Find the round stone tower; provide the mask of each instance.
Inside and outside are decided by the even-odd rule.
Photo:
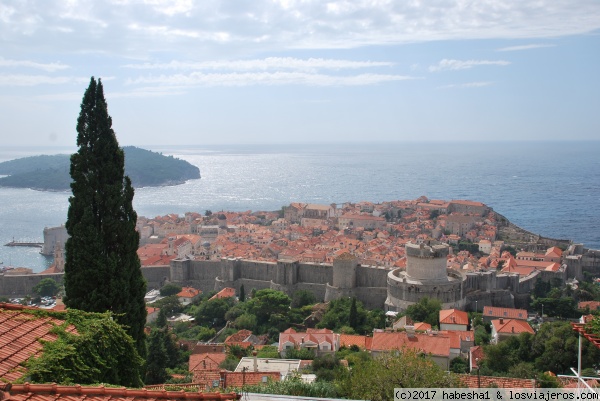
[[[385,310],[401,311],[425,297],[439,299],[444,309],[456,308],[461,309],[465,305],[464,286],[467,279],[460,272],[446,269],[446,262],[450,247],[446,244],[431,241],[419,244],[407,243],[405,247],[406,253],[406,269],[396,269],[387,274],[387,298],[385,302]]]
[[[406,266],[406,274],[413,279],[429,281],[434,280],[448,281],[446,269],[446,262],[449,251],[449,246],[445,244],[441,244],[427,245],[423,243],[419,244],[407,243],[405,247],[407,263]]]

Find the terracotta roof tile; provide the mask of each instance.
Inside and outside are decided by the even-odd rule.
[[[43,345],[40,340],[47,341],[53,341],[58,337],[50,332],[54,327],[64,324],[64,321],[56,318],[38,316],[29,312],[36,309],[10,304],[0,304],[0,381],[9,382],[18,379],[25,373],[25,368],[19,364],[42,352]],[[74,326],[69,326],[66,331],[75,332]]]
[[[534,388],[534,379],[526,379],[503,377],[481,376],[464,374],[459,376],[459,380],[468,388],[488,388],[492,387],[501,388]]]
[[[488,306],[484,306],[483,313],[484,318],[487,316],[497,318],[502,318],[517,319],[526,320],[528,316],[527,311],[523,309],[505,308]]]
[[[242,398],[237,393],[217,393],[173,391],[155,391],[144,389],[136,389],[116,388],[100,386],[96,387],[70,386],[51,384],[27,384],[0,385],[0,399],[7,401],[124,401],[187,400],[191,401],[210,400],[236,400]]]
[[[449,309],[447,310],[440,310],[439,315],[440,324],[447,324],[468,325],[469,323],[468,319],[468,315],[466,312],[456,309]]]
[[[409,336],[407,332],[393,332],[389,333],[383,332],[374,332],[372,340],[371,351],[388,351],[405,347],[422,351],[429,354],[448,357],[450,353],[450,340],[449,336],[417,333]]]

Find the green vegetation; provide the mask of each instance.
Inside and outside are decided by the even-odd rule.
[[[44,278],[37,284],[33,288],[34,293],[41,297],[55,296],[59,292],[60,288],[59,284],[54,280],[50,278]]]
[[[137,253],[139,238],[136,228],[137,215],[132,206],[134,193],[129,177],[124,175],[124,153],[118,144],[108,112],[101,81],[92,77],[82,101],[80,114],[77,123],[77,139],[78,151],[71,156],[72,195],[69,199],[69,207],[66,227],[69,237],[65,245],[65,305],[69,308],[93,312],[113,311],[116,320],[134,340],[139,354],[145,357],[146,349],[144,329],[146,317],[145,301],[146,285]]]
[[[381,400],[394,400],[393,388],[426,388],[437,387],[441,388],[452,387],[460,387],[458,380],[454,375],[445,372],[429,358],[424,357],[415,350],[403,348],[396,353],[385,354],[356,363],[352,369],[336,379],[341,396],[356,399]]]
[[[382,310],[366,310],[361,302],[353,298],[342,298],[330,302],[321,322],[317,324],[317,328],[327,328],[337,332],[343,332],[347,334],[371,334],[374,328],[381,328],[385,327],[385,316]]]
[[[175,295],[182,291],[182,287],[178,285],[170,283],[166,283],[161,289],[160,287],[160,295],[164,297],[168,296]]]
[[[103,383],[133,387],[139,387],[142,383],[139,369],[143,362],[136,349],[134,341],[113,318],[111,313],[89,313],[71,309],[65,313],[37,310],[23,313],[33,313],[42,317],[50,316],[65,321],[63,325],[57,326],[54,330],[58,337],[55,341],[44,342],[42,356],[30,358],[26,365],[29,374],[27,380],[36,383],[85,384]],[[72,324],[76,328],[77,334],[67,332],[66,328]]]
[[[278,394],[292,396],[316,397],[325,398],[333,398],[338,397],[338,391],[334,383],[318,381],[313,383],[306,383],[297,375],[283,381],[270,381],[265,385],[248,385],[243,388],[230,388],[225,391],[247,392],[269,394]]]
[[[439,313],[442,308],[441,302],[439,300],[425,297],[420,299],[418,303],[409,306],[406,310],[406,315],[410,317],[414,322],[424,322],[428,323],[433,327],[439,326]]]
[[[506,376],[528,378],[540,377],[542,373],[548,371],[558,374],[569,374],[571,367],[577,366],[578,344],[578,334],[573,330],[568,322],[562,321],[543,323],[536,334],[523,333],[516,337],[509,338],[495,345],[484,346],[485,356],[481,364],[481,374],[487,375]],[[584,341],[582,353],[582,368],[599,368],[600,351],[588,341]]]
[[[70,156],[63,154],[59,155],[41,155],[22,158],[0,163],[0,174],[8,176],[0,178],[0,186],[56,191],[64,191],[69,190],[71,181],[69,174]],[[200,178],[200,173],[198,168],[183,160],[131,146],[122,148],[125,154],[125,174],[129,176],[134,187],[157,186],[180,184],[187,180]]]

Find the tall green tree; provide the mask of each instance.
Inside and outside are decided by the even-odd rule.
[[[108,112],[101,81],[92,78],[82,100],[80,113],[77,123],[77,139],[78,151],[72,155],[70,171],[72,195],[69,199],[69,206],[66,228],[70,237],[65,244],[66,253],[64,282],[65,290],[65,304],[70,308],[94,312],[112,311],[117,320],[134,340],[140,355],[145,355],[145,344],[144,327],[146,316],[144,298],[146,287],[137,253],[139,236],[135,229],[137,217],[132,205],[134,193],[129,177],[124,175],[124,153],[118,144]]]
[[[146,375],[144,383],[147,385],[165,383],[168,377],[166,370],[168,363],[169,356],[165,348],[165,335],[161,330],[153,329],[149,337],[147,366],[146,369]]]

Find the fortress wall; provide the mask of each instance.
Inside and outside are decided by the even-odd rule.
[[[167,265],[163,266],[158,266],[142,267],[141,271],[147,283],[147,290],[155,289],[159,289],[168,281],[170,281],[170,273],[171,271],[170,266]]]
[[[371,309],[382,309],[387,296],[387,287],[361,287],[353,289],[356,298],[362,302],[366,308]]]
[[[333,276],[332,285],[344,289],[356,288],[356,269],[358,265],[356,257],[349,254],[345,254],[333,261]]]
[[[53,279],[62,286],[64,273],[57,273],[55,274],[46,274],[42,275],[38,274],[18,275],[8,275],[0,274],[0,296],[4,296],[10,298],[17,297],[21,298],[33,294],[33,287],[39,283],[42,279],[47,278]]]
[[[497,283],[496,280],[496,272],[472,272],[470,273],[466,273],[465,292],[478,291],[490,291],[495,289]]]
[[[240,287],[243,283],[247,297],[251,293],[252,289],[260,290],[267,289],[271,288],[271,282],[269,281],[258,280],[246,279],[241,279],[236,282],[236,288],[239,284]],[[282,289],[282,291],[286,291]]]
[[[581,264],[583,272],[588,272],[595,275],[600,275],[600,250],[592,250],[586,249],[581,259]]]
[[[379,267],[363,266],[361,265],[356,268],[356,288],[365,287],[375,287],[386,288],[387,284],[387,274],[391,271],[385,268]]]
[[[189,276],[189,280],[213,280],[221,274],[221,261],[207,261],[203,260],[201,261],[190,261]]]
[[[331,283],[333,279],[333,269],[332,265],[327,264],[323,265],[319,264],[315,264],[303,263],[298,266],[298,284],[303,283],[315,283],[320,285],[324,285],[326,283]]]
[[[272,262],[266,262],[245,260],[241,260],[238,262],[240,266],[239,275],[240,279],[245,279],[269,282],[277,277],[277,264]]]
[[[318,283],[299,283],[295,286],[294,291],[305,290],[310,292],[314,294],[317,302],[322,302],[325,298],[326,285]],[[292,294],[288,294],[289,296],[294,295]]]
[[[496,290],[488,292],[480,292],[468,295],[467,300],[467,306],[468,310],[474,311],[476,306],[478,312],[481,313],[484,306],[490,306],[510,308],[515,308],[515,300],[513,295],[510,291],[502,290]]]

